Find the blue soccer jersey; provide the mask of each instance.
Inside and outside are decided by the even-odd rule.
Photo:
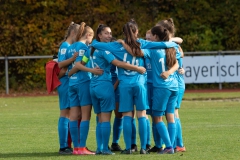
[[[176,71],[176,75],[178,82],[179,89],[180,88],[184,88],[185,89],[184,75],[179,73],[180,72]],[[178,59],[179,69],[183,67],[182,62],[182,58],[180,58]]]
[[[104,70],[103,74],[101,75],[93,75],[92,79],[91,80],[91,86],[95,86],[101,84],[102,82],[100,81],[110,81],[111,83],[112,79],[110,70],[112,65],[111,62],[115,59],[114,55],[110,52],[109,51],[97,50],[97,48],[94,52],[93,56],[90,57],[91,61],[89,62],[92,64],[92,68],[98,67]]]
[[[141,39],[136,40],[140,43],[140,48],[143,49],[160,49],[167,48],[176,47],[179,45],[174,42],[154,42]],[[114,54],[116,52],[123,52],[121,51],[125,50],[123,46],[118,42],[113,42],[105,43],[96,41],[98,40],[93,40],[91,45],[96,47],[97,48],[101,48],[101,50],[107,50],[113,53]]]
[[[148,56],[150,58],[152,70],[153,83],[153,87],[160,88],[167,88],[171,90],[178,90],[178,82],[177,82],[175,73],[171,74],[168,78],[164,80],[164,79],[160,77],[160,74],[163,72],[167,71],[168,69],[166,62],[166,56],[165,49],[152,49],[150,50],[145,50],[146,56]],[[176,50],[176,58],[179,59],[181,54],[180,53],[177,47]]]
[[[69,66],[69,70],[74,67],[76,62],[81,62],[84,55],[88,56],[89,57],[90,52],[90,48],[85,44],[81,42],[75,42],[68,48],[67,53],[67,59],[73,56],[75,52],[78,52],[78,55],[75,61]],[[72,86],[81,83],[83,83],[90,80],[91,77],[89,73],[84,71],[78,71],[69,78],[69,86]]]
[[[60,79],[59,79],[61,83],[61,85],[59,85],[57,89],[58,91],[59,98],[59,102],[60,110],[66,109],[70,107],[69,106],[68,91],[67,93],[68,87],[69,79],[67,75],[62,76]],[[66,56],[67,50],[68,49],[70,45],[69,43],[65,41],[65,42],[62,43],[59,49],[58,54],[58,62],[62,62],[62,61],[66,60]]]
[[[135,71],[128,70],[121,68],[118,67],[118,77],[120,84],[119,83],[120,100],[120,104],[119,111],[121,112],[125,112],[132,111],[133,109],[134,104],[136,104],[136,109],[139,110],[144,110],[148,108],[147,98],[146,87],[146,72],[145,74],[141,74]],[[127,52],[123,46],[121,49],[117,49],[113,48],[107,48],[111,50],[109,50],[118,60],[138,66],[144,66],[144,58],[140,57],[134,57]],[[107,43],[99,43],[95,46],[93,42],[93,47],[101,50],[105,50],[105,45],[105,44],[109,44]],[[122,46],[121,44],[113,42],[110,42]],[[101,45],[103,45],[104,46],[102,49]]]
[[[145,61],[145,66],[147,73],[147,83],[152,83],[152,71],[151,62],[148,56],[147,58],[146,56]]]

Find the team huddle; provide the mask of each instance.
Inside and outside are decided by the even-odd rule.
[[[94,33],[92,28],[88,26],[83,22],[81,24],[71,23],[66,32],[65,38],[61,43],[58,54],[58,65],[61,70],[58,76],[61,84],[58,88],[60,111],[60,115],[58,123],[58,130],[60,147],[59,154],[87,155],[114,155],[113,151],[119,151],[123,154],[131,154],[138,151],[136,136],[136,118],[138,121],[138,129],[140,141],[140,154],[149,154],[149,152],[156,152],[160,154],[172,154],[175,152],[182,152],[186,151],[182,138],[182,131],[178,111],[180,107],[185,88],[185,84],[183,78],[184,70],[182,66],[183,51],[179,45],[182,43],[182,39],[174,36],[175,31],[174,24],[172,19],[166,19],[159,22],[146,33],[146,40],[138,38],[138,25],[134,20],[130,20],[123,27],[124,40],[117,40],[112,37],[111,28],[103,24],[99,25],[95,34],[95,38],[93,41]],[[96,116],[96,133],[97,151],[90,151],[86,146],[86,141],[88,136],[92,107]],[[109,142],[111,131],[111,121],[112,111],[114,111],[114,122],[112,125],[113,140],[109,147]],[[125,150],[119,146],[119,140],[122,131],[125,145]],[[69,146],[68,139],[69,133],[73,144],[73,149]],[[152,134],[154,141],[154,147],[151,147],[151,138]],[[149,115],[152,119],[152,124],[150,124]],[[167,125],[163,122],[166,116]]]

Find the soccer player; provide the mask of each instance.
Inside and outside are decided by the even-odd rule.
[[[72,57],[65,61],[65,57],[67,49],[71,44],[75,41],[77,32],[79,27],[79,25],[73,22],[71,22],[65,34],[64,39],[61,43],[58,53],[58,62],[59,68],[61,68],[62,75],[59,79],[61,83],[61,85],[57,88],[58,92],[59,100],[60,111],[60,115],[58,123],[58,129],[59,141],[60,145],[59,154],[71,154],[73,149],[69,148],[67,140],[68,140],[68,135],[69,115],[69,104],[68,91],[67,93],[68,88],[68,84],[69,80],[67,75],[66,74],[67,68],[76,58],[77,54],[73,55]]]
[[[151,52],[148,52],[150,59],[152,68],[153,78],[153,96],[152,113],[157,130],[164,142],[166,146],[164,150],[159,153],[162,154],[174,154],[173,143],[175,139],[176,128],[175,124],[174,117],[175,104],[177,99],[178,93],[178,85],[177,80],[175,74],[168,74],[173,71],[177,70],[178,66],[177,59],[179,59],[181,55],[177,47],[175,50],[174,48],[171,48],[163,50],[148,50]],[[166,27],[160,26],[156,26],[151,29],[152,40],[157,41],[169,41],[170,37],[170,34]],[[168,125],[168,131],[163,121],[164,114],[166,114]],[[164,78],[160,78],[159,76],[160,75]],[[171,72],[168,71],[171,70]]]
[[[181,124],[179,116],[179,111],[184,93],[185,89],[185,84],[183,75],[185,71],[184,70],[182,64],[182,56],[179,60],[178,58],[179,68],[177,72],[176,71],[176,76],[178,81],[178,85],[179,91],[176,105],[175,110],[175,114],[176,132],[176,137],[175,141],[174,146],[176,152],[185,152],[186,150],[185,146],[183,145],[182,130]],[[161,25],[166,27],[170,32],[170,36],[173,37],[174,37],[175,31],[174,23],[172,18],[170,18],[166,20],[163,20],[157,23],[157,25]]]
[[[96,154],[86,148],[86,142],[88,134],[91,114],[92,104],[89,87],[90,83],[90,75],[88,72],[93,72],[94,74],[96,70],[88,68],[87,72],[84,71],[78,72],[72,75],[69,79],[69,87],[68,91],[70,102],[70,132],[74,147],[73,154],[78,155],[89,155]],[[68,49],[67,54],[70,58],[75,52],[79,53],[76,59],[69,68],[69,71],[77,63],[81,61],[84,54],[89,52],[88,44],[91,43],[94,33],[92,29],[88,26],[86,26],[84,22],[82,22],[77,33],[76,42],[71,45]],[[81,120],[79,128],[78,126],[78,121],[80,111],[81,113]]]
[[[90,91],[94,108],[94,112],[98,115],[99,121],[97,125],[96,133],[97,139],[97,149],[96,154],[110,155],[114,154],[108,148],[108,144],[111,130],[111,126],[110,121],[112,110],[116,109],[115,108],[115,102],[112,96],[114,93],[114,89],[111,80],[110,70],[111,64],[116,65],[119,69],[124,68],[127,70],[133,70],[138,72],[141,74],[145,72],[145,68],[144,67],[132,65],[128,63],[119,61],[113,56],[111,52],[103,50],[98,50],[93,48],[91,52],[91,56],[89,58],[87,55],[83,58],[83,62],[87,63],[90,58],[91,62],[93,68],[98,67],[104,70],[103,75],[94,75],[91,80]],[[111,30],[108,26],[104,25],[99,25],[96,35],[96,39],[101,42],[108,42],[112,39]],[[82,65],[78,62],[72,70],[78,67],[81,70]],[[71,70],[68,74],[72,74]],[[106,92],[102,92],[103,89]]]

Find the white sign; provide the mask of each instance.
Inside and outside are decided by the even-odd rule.
[[[184,76],[185,83],[212,83],[233,82],[240,82],[240,55],[229,55],[225,56],[221,55],[217,55],[215,56],[187,56],[183,58],[183,66],[185,70],[185,78]]]

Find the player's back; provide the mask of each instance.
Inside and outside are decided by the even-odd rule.
[[[67,58],[69,58],[73,56],[75,52],[78,52],[78,55],[75,61],[70,65],[69,64],[68,70],[71,70],[75,65],[75,63],[80,62],[85,54],[88,55],[89,55],[90,50],[88,46],[85,44],[81,42],[74,42],[68,49]],[[89,76],[88,72],[82,71],[78,71],[69,78],[69,86],[70,86],[81,83],[85,82],[90,80],[90,74]]]
[[[167,79],[164,79],[160,77],[161,73],[167,71],[168,69],[166,61],[166,54],[165,49],[152,49],[147,51],[150,51],[148,52],[147,52],[149,57],[150,57],[151,64],[153,77],[153,85],[154,87],[163,88],[168,88],[172,90],[174,90],[177,86],[178,88],[178,83],[175,76],[175,73],[171,74]]]

